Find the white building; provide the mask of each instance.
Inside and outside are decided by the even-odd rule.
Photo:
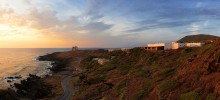
[[[165,43],[156,43],[152,44],[149,44],[146,46],[151,47],[156,47],[161,46],[165,46]]]
[[[172,49],[176,49],[186,47],[200,47],[205,43],[182,43],[172,42]]]
[[[121,51],[125,51],[123,52],[128,51],[131,49],[127,48],[121,48]]]
[[[98,59],[98,63],[101,65],[103,65],[108,62],[110,61],[106,59]]]
[[[112,52],[116,50],[114,49],[108,49],[108,52]]]
[[[205,43],[188,43],[187,42],[186,47],[200,47]]]
[[[156,43],[154,44],[148,44],[145,48],[145,50],[164,50],[165,47],[165,43]]]
[[[187,43],[182,43],[172,42],[171,48],[174,49],[182,48],[186,46],[184,45]]]

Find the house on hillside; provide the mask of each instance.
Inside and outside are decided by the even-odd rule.
[[[175,49],[187,47],[200,47],[205,43],[182,43],[172,42],[172,49]]]
[[[165,48],[165,43],[157,43],[153,44],[149,44],[145,47],[143,48],[146,50],[164,50]]]
[[[131,50],[128,48],[120,48],[122,49],[120,50],[125,52]]]
[[[105,65],[104,64],[111,61],[103,58],[94,58],[91,60],[96,61],[101,65]]]
[[[110,62],[109,60],[105,59],[99,59],[97,60],[100,65],[104,65],[105,63]]]
[[[186,47],[200,47],[205,43],[186,43]]]
[[[108,52],[112,52],[116,50],[114,49],[108,49]]]

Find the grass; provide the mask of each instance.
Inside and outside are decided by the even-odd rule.
[[[169,80],[164,81],[160,86],[159,86],[161,94],[162,93],[168,91],[174,88],[178,85],[177,81],[175,79],[171,79]]]
[[[201,100],[200,94],[196,92],[192,91],[187,93],[181,94],[180,99],[181,100]]]

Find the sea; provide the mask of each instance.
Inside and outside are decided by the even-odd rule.
[[[49,64],[52,62],[44,61],[39,61],[36,59],[40,56],[48,54],[55,52],[60,52],[69,51],[72,49],[68,48],[15,48],[17,49],[13,48],[1,48],[0,51],[0,89],[5,89],[9,87],[15,83],[15,82],[19,82],[20,80],[25,79],[30,75],[28,74],[34,74],[39,76],[42,77],[48,74],[50,74],[50,71],[47,69],[52,66]],[[16,76],[21,76],[22,78],[18,80],[13,80],[13,82],[8,82],[7,79],[9,77],[14,77]]]

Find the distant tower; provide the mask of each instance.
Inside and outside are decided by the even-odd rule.
[[[77,45],[76,47],[75,45],[73,48],[72,46],[72,51],[77,51],[78,49]]]

